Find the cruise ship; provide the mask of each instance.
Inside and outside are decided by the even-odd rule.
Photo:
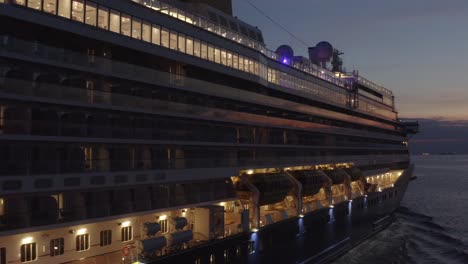
[[[391,223],[414,170],[408,153],[408,136],[417,131],[417,124],[404,123],[398,119],[392,91],[365,79],[356,72],[344,72],[338,51],[327,42],[321,42],[304,52],[309,57],[297,56],[289,46],[281,46],[276,51],[268,50],[259,29],[233,16],[231,0],[0,0],[0,263],[94,263],[98,264],[131,263],[324,263],[332,260]]]

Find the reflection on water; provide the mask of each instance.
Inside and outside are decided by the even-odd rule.
[[[397,220],[386,229],[340,258],[335,263],[339,264],[358,263],[377,263],[381,264],[386,263],[468,263],[468,156],[460,156],[449,155],[445,156],[419,156],[412,158],[416,166],[415,174],[419,178],[415,181],[411,182],[400,208],[397,213]]]

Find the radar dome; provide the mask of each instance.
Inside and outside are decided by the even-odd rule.
[[[283,57],[288,58],[292,58],[294,55],[293,49],[291,47],[287,45],[281,45],[281,46],[277,48],[276,53],[280,55],[279,56],[283,58]]]
[[[317,58],[322,61],[327,60],[328,60],[332,57],[333,53],[333,47],[329,42],[323,41],[321,42],[320,42],[316,45],[315,50]]]

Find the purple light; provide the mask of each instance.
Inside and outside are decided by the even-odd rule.
[[[288,60],[289,59],[285,58],[281,61],[285,64],[288,64]]]

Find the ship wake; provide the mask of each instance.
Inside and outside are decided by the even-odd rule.
[[[333,263],[340,264],[345,264],[354,263],[358,264],[377,263],[403,264],[436,263],[447,263],[451,264],[462,263],[468,263],[468,246],[458,239],[448,233],[448,229],[434,222],[432,217],[413,212],[407,208],[402,207],[397,210],[397,220],[384,230],[357,247]]]

